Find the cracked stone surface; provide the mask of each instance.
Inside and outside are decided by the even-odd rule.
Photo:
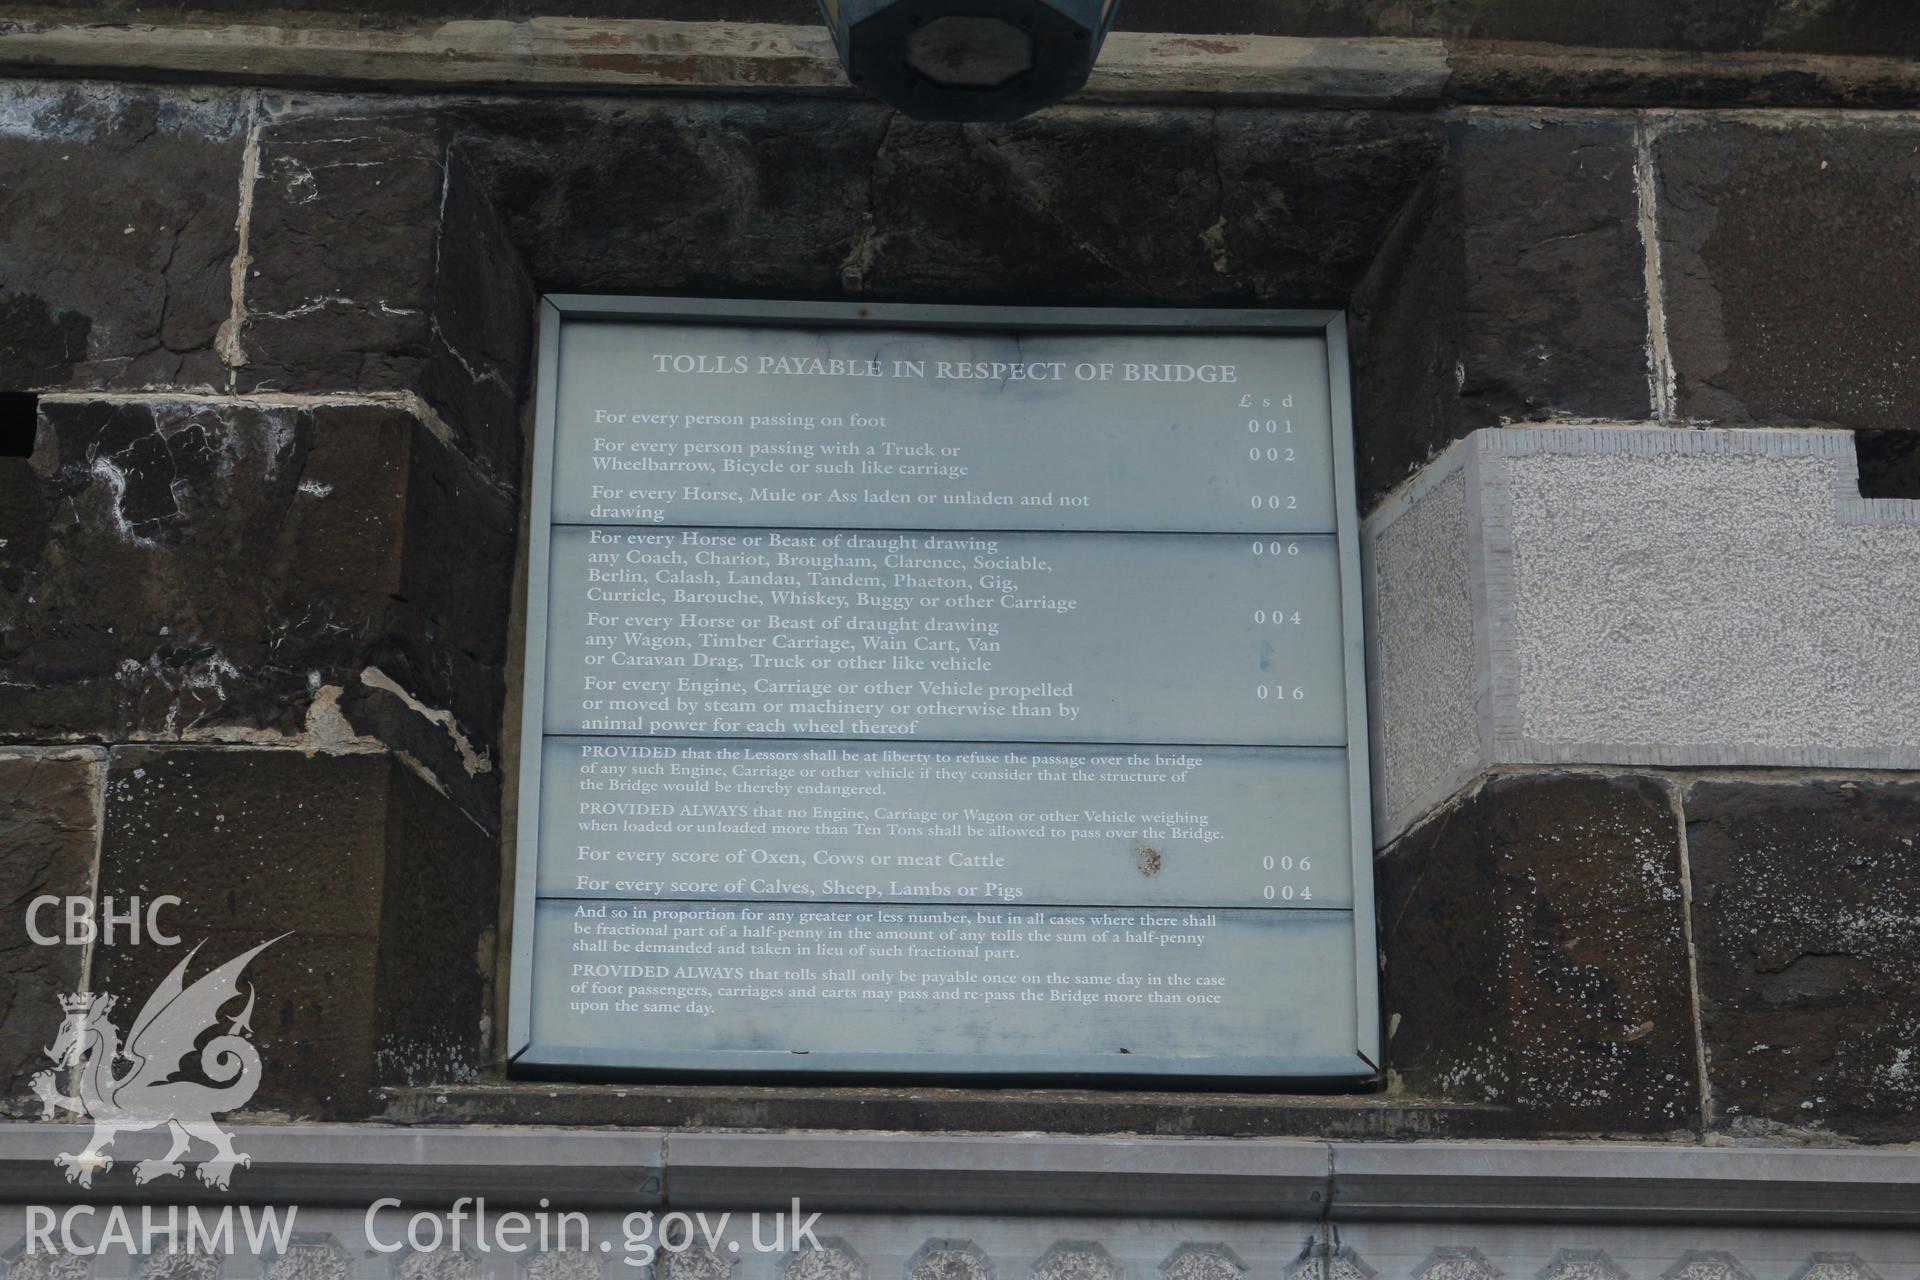
[[[235,251],[240,166],[247,124],[244,98],[226,91],[17,83],[0,84],[0,294],[0,388],[224,386],[226,368],[213,347],[220,326],[230,314],[229,266]]]
[[[31,459],[0,458],[0,554],[0,736],[189,737],[301,732],[315,691],[326,685],[358,690],[357,673],[373,663],[427,706],[448,708],[470,738],[490,750],[504,696],[505,600],[512,564],[512,504],[403,412],[379,407],[261,408],[224,401],[43,403],[39,447]],[[393,732],[442,773],[468,776],[446,731],[409,713],[393,716]]]
[[[1511,1104],[1540,1132],[1660,1132],[1698,1123],[1676,815],[1664,784],[1649,778],[1542,774],[1500,776],[1387,848],[1377,864],[1380,946],[1385,957],[1384,1006],[1388,1022],[1387,1067],[1419,1095]]]
[[[191,401],[183,404],[46,404],[39,448],[32,460],[0,459],[21,497],[0,553],[0,717],[10,732],[27,734],[178,735],[218,724],[297,731],[304,719],[310,673],[335,684],[374,639],[386,599],[398,591],[399,567],[391,550],[401,524],[406,445],[413,429],[405,415],[383,410],[266,411]]]
[[[247,361],[240,372],[239,389],[296,391],[403,389],[411,386],[431,347],[430,306],[439,202],[444,183],[444,133],[432,116],[347,112],[268,119],[261,132],[248,247],[254,266],[245,284],[245,320],[238,337]]]
[[[268,120],[261,130],[248,245],[251,262],[238,341],[244,360],[236,379],[240,391],[414,391],[433,404],[461,447],[498,483],[513,487],[522,462],[519,405],[525,394],[534,299],[530,282],[463,157],[450,154],[449,120],[444,113],[393,112],[363,107],[336,112],[291,113]]]
[[[1694,934],[1699,964],[1703,1023],[1715,1124],[1738,1133],[1807,1128],[1878,1140],[1908,1141],[1920,1136],[1920,963],[1911,941],[1920,933],[1920,879],[1914,874],[1920,841],[1920,785],[1826,781],[1789,784],[1698,782],[1686,794],[1687,836],[1694,881]]]

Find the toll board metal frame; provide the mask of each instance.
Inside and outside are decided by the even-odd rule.
[[[549,294],[539,304],[533,452],[527,495],[526,602],[518,752],[516,843],[510,958],[507,1063],[513,1075],[534,1077],[653,1076],[728,1078],[840,1077],[1154,1080],[1161,1084],[1254,1079],[1360,1079],[1377,1073],[1381,1060],[1365,638],[1346,316],[1335,310],[1010,307]],[[562,327],[578,321],[1023,333],[1209,333],[1320,337],[1325,343],[1333,456],[1346,714],[1356,1042],[1352,1056],[1292,1062],[1284,1073],[1273,1073],[1242,1057],[1182,1057],[1176,1070],[1157,1056],[986,1053],[952,1057],[910,1052],[801,1052],[776,1050],[582,1052],[533,1042],[531,1007],[545,691],[552,494]]]

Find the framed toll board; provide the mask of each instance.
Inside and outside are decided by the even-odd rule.
[[[532,481],[510,1013],[510,1059],[519,1073],[1352,1079],[1379,1062],[1358,544],[1344,319],[1326,312],[1038,309],[552,296],[543,303]]]

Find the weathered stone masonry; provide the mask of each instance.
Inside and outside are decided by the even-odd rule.
[[[6,461],[4,655],[0,718],[10,742],[103,744],[99,797],[88,883],[103,895],[155,894],[192,880],[185,918],[197,933],[253,942],[295,929],[300,954],[264,954],[259,977],[284,997],[259,1029],[270,1076],[258,1099],[272,1109],[327,1116],[366,1114],[381,1083],[470,1076],[485,1056],[501,830],[495,741],[502,713],[528,288],[445,135],[417,116],[285,113],[256,97],[78,87],[10,87],[10,203],[94,207],[89,194],[136,174],[148,183],[138,200],[101,214],[92,282],[64,280],[72,240],[50,219],[11,218],[8,292],[18,314],[59,298],[65,326],[92,334],[82,359],[54,377],[9,367],[8,382],[43,392],[34,456]],[[166,953],[99,947],[90,960],[96,982],[154,981]],[[52,745],[21,749],[40,771],[82,767]],[[45,1014],[22,999],[18,1026],[45,1032]],[[156,281],[142,292],[113,287],[121,273]],[[91,143],[127,138],[135,163]],[[444,233],[466,251],[443,265]]]
[[[1863,432],[1860,469],[1897,491],[1914,404],[1920,118],[1903,111],[1686,111],[1577,105],[1302,109],[1257,105],[1071,104],[1006,127],[917,124],[861,101],[823,98],[416,96],[31,80],[0,93],[0,388],[40,394],[32,457],[0,459],[0,865],[10,903],[65,885],[118,895],[194,889],[181,923],[235,947],[296,929],[301,951],[262,955],[257,980],[284,999],[254,1023],[271,1073],[255,1104],[263,1115],[524,1118],[513,1092],[470,1083],[498,1070],[492,1032],[515,531],[535,290],[1153,305],[1338,305],[1352,308],[1362,505],[1377,513],[1415,487],[1468,513],[1474,492],[1416,472],[1473,434],[1529,424],[1696,434],[1703,426]],[[1742,767],[1720,760],[1494,753],[1450,765],[1412,754],[1383,780],[1424,798],[1392,825],[1379,868],[1392,1136],[1431,1131],[1911,1139],[1916,1112],[1906,1057],[1920,1009],[1910,960],[1920,785],[1896,766]],[[918,1124],[1274,1133],[1377,1123],[1287,1100],[1162,1107],[1143,1102],[683,1090],[646,1113],[648,1123]],[[164,959],[128,949],[49,954],[7,934],[5,1070],[12,1099],[58,1012],[49,994],[86,980],[139,986]],[[1473,649],[1472,566],[1428,540],[1406,553],[1428,631]],[[1441,728],[1481,697],[1426,647],[1407,656],[1395,712]],[[647,1104],[559,1090],[542,1115],[618,1124]],[[1917,664],[1892,662],[1888,701],[1912,697]]]

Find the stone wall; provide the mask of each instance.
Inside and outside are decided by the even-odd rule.
[[[502,828],[498,771],[531,286],[441,123],[413,114],[290,111],[254,96],[83,85],[6,86],[0,126],[8,167],[0,384],[40,394],[31,456],[0,458],[0,724],[24,848],[8,878],[8,946],[38,955],[20,936],[27,898],[73,879],[106,898],[184,891],[187,934],[234,946],[297,931],[300,951],[266,952],[256,970],[280,1005],[255,1023],[271,1066],[255,1106],[298,1115],[366,1115],[379,1085],[466,1077],[487,1057]],[[80,963],[93,982],[152,985],[177,958],[163,949],[98,946]],[[8,1032],[45,1045],[59,1016],[38,964],[16,978]],[[6,1066],[18,1090],[33,1052]]]
[[[515,1120],[565,1104],[615,1124],[628,1114],[601,1093],[542,1102],[499,1083],[495,1027],[514,568],[534,296],[542,290],[1104,305],[1340,305],[1352,309],[1362,505],[1374,514],[1375,609],[1409,620],[1380,676],[1381,929],[1389,1071],[1372,1132],[1403,1137],[1448,1116],[1505,1133],[1912,1139],[1914,852],[1920,801],[1907,756],[1822,758],[1845,729],[1914,705],[1909,556],[1870,547],[1838,574],[1834,510],[1768,510],[1767,471],[1736,461],[1726,486],[1690,489],[1702,426],[1862,435],[1860,466],[1885,501],[1905,499],[1920,277],[1910,220],[1920,119],[1908,114],[1489,108],[1297,110],[1245,102],[1056,108],[1011,126],[922,125],[857,100],[363,95],[46,80],[0,85],[0,389],[39,397],[29,456],[0,458],[0,776],[0,894],[17,901],[65,884],[121,895],[194,889],[181,920],[229,950],[297,930],[302,953],[259,961],[282,1004],[255,1022],[275,1069],[254,1104],[261,1115]],[[909,1126],[1040,1128],[1083,1123],[1174,1132],[1320,1130],[1356,1122],[1293,1100],[1244,1097],[1089,1104],[1084,1095],[894,1097],[830,1089],[707,1094],[683,1113],[858,1128],[880,1107]],[[1520,734],[1484,736],[1510,689],[1480,678],[1490,586],[1466,547],[1487,516],[1479,479],[1451,463],[1510,437],[1550,460],[1523,504],[1547,575],[1517,622]],[[1831,677],[1794,728],[1813,755],[1792,761],[1699,756],[1665,726],[1714,720],[1695,692],[1801,644]],[[84,980],[152,982],[160,951],[48,955],[7,932],[5,1073],[15,1101],[56,1016],[50,993]],[[1701,604],[1778,580],[1758,558],[1786,558],[1833,624],[1805,642]],[[1614,656],[1670,700],[1645,726],[1580,727],[1586,678]],[[1656,519],[1710,488],[1732,532],[1674,550]],[[1546,437],[1572,425],[1587,439],[1661,438],[1674,448],[1587,450],[1592,483]],[[1639,631],[1602,636],[1565,601],[1613,600]],[[1612,503],[1644,507],[1602,548]],[[1737,698],[1714,725],[1752,729]]]

